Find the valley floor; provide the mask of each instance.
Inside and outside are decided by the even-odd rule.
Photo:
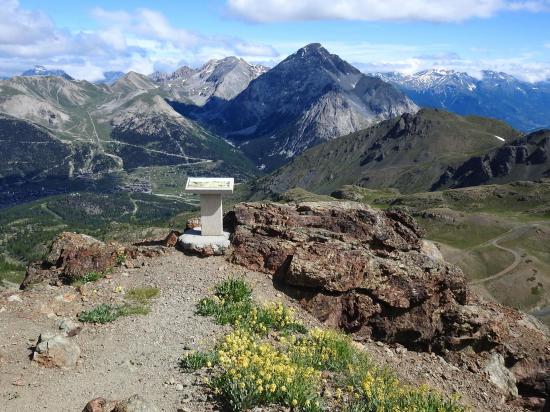
[[[14,412],[41,410],[57,412],[80,411],[88,401],[99,396],[109,399],[122,399],[137,393],[164,411],[197,411],[220,410],[209,394],[198,373],[186,374],[177,365],[184,350],[210,348],[226,329],[216,325],[209,319],[195,315],[195,306],[201,298],[212,293],[215,284],[230,276],[243,276],[254,289],[255,299],[262,301],[279,301],[297,308],[299,317],[308,324],[315,325],[316,321],[296,307],[296,303],[277,291],[267,275],[248,271],[229,264],[221,257],[203,259],[187,256],[175,250],[166,250],[166,254],[146,261],[144,266],[134,269],[120,269],[106,278],[79,288],[72,286],[37,286],[28,291],[0,291],[0,410]],[[392,347],[372,342],[364,342],[365,348],[375,362],[393,369],[402,380],[417,384],[425,383],[448,395],[457,392],[462,395],[462,401],[476,411],[515,410],[504,404],[498,391],[483,376],[459,369],[432,354],[411,352],[401,347]],[[153,301],[150,314],[144,316],[124,317],[105,325],[87,325],[74,339],[83,352],[75,370],[49,369],[30,361],[29,356],[39,334],[46,331],[56,331],[59,320],[65,318],[75,319],[79,312],[103,302],[115,303],[121,300],[121,292],[137,286],[152,286],[160,289],[160,296]],[[22,301],[7,298],[18,295]]]

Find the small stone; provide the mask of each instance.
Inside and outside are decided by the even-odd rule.
[[[63,331],[65,335],[71,337],[76,335],[82,330],[82,326],[78,323],[70,319],[62,319],[59,323],[59,329]]]
[[[181,384],[177,384],[175,388],[176,388],[176,391],[182,391],[184,390],[184,386]]]
[[[383,347],[384,345],[382,342],[378,341],[376,341],[375,344],[380,347]]]
[[[0,306],[0,313],[2,313],[6,311],[6,309],[3,305],[1,308]]]
[[[23,299],[18,295],[12,295],[7,298],[8,303],[9,302],[23,302]]]

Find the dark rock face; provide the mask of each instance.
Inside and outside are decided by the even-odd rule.
[[[464,364],[475,368],[493,353],[500,353],[517,380],[520,394],[542,398],[547,395],[543,376],[550,366],[550,350],[547,337],[537,324],[525,315],[496,304],[482,302],[468,290],[463,273],[459,268],[440,260],[433,259],[423,252],[422,230],[410,216],[401,212],[379,211],[355,202],[319,202],[294,205],[247,203],[239,204],[225,219],[233,225],[231,261],[252,269],[271,273],[287,292],[297,298],[306,309],[328,325],[354,333],[358,338],[369,337],[391,343],[397,342],[413,350],[438,352],[458,364]]]
[[[489,152],[481,156],[473,157],[456,168],[449,168],[431,189],[436,190],[446,187],[464,187],[484,184],[510,182],[517,180],[536,180],[545,176],[550,168],[548,161],[548,150],[550,150],[550,130],[542,130],[530,134],[509,144]]]

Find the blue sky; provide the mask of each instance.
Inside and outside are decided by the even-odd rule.
[[[104,70],[134,70],[145,74],[155,70],[172,70],[183,64],[197,66],[212,58],[237,55],[251,62],[273,65],[307,43],[318,42],[364,71],[383,71],[396,70],[410,73],[432,67],[455,69],[477,75],[483,69],[505,71],[527,80],[541,80],[550,77],[550,0],[383,0],[282,0],[130,1],[0,0],[0,75],[12,75],[36,64],[62,68],[75,77],[92,80],[100,78]]]

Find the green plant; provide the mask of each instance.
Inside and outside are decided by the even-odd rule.
[[[243,302],[251,299],[252,290],[244,280],[235,278],[231,278],[221,283],[216,287],[216,291],[215,295],[219,298],[224,300],[228,302]]]
[[[130,300],[139,302],[143,304],[147,303],[152,299],[158,296],[160,292],[159,288],[154,287],[150,287],[138,287],[130,289],[125,293],[125,298]]]
[[[126,261],[126,255],[124,254],[117,254],[116,259],[116,266],[122,266]]]
[[[212,367],[217,361],[217,356],[215,352],[208,352],[192,351],[184,354],[180,362],[180,366],[183,370],[188,371],[194,371],[200,369],[204,367]]]
[[[119,305],[101,304],[90,310],[81,312],[78,317],[81,322],[94,323],[100,323],[102,324],[111,322],[122,316],[141,315],[145,315],[149,313],[149,308],[144,305],[131,305],[127,304]]]
[[[91,283],[103,278],[106,276],[106,272],[93,271],[86,274],[76,281],[78,283]]]
[[[88,311],[81,312],[78,317],[81,322],[98,323],[106,323],[111,322],[117,319],[120,315],[118,307],[106,304],[101,304]]]

